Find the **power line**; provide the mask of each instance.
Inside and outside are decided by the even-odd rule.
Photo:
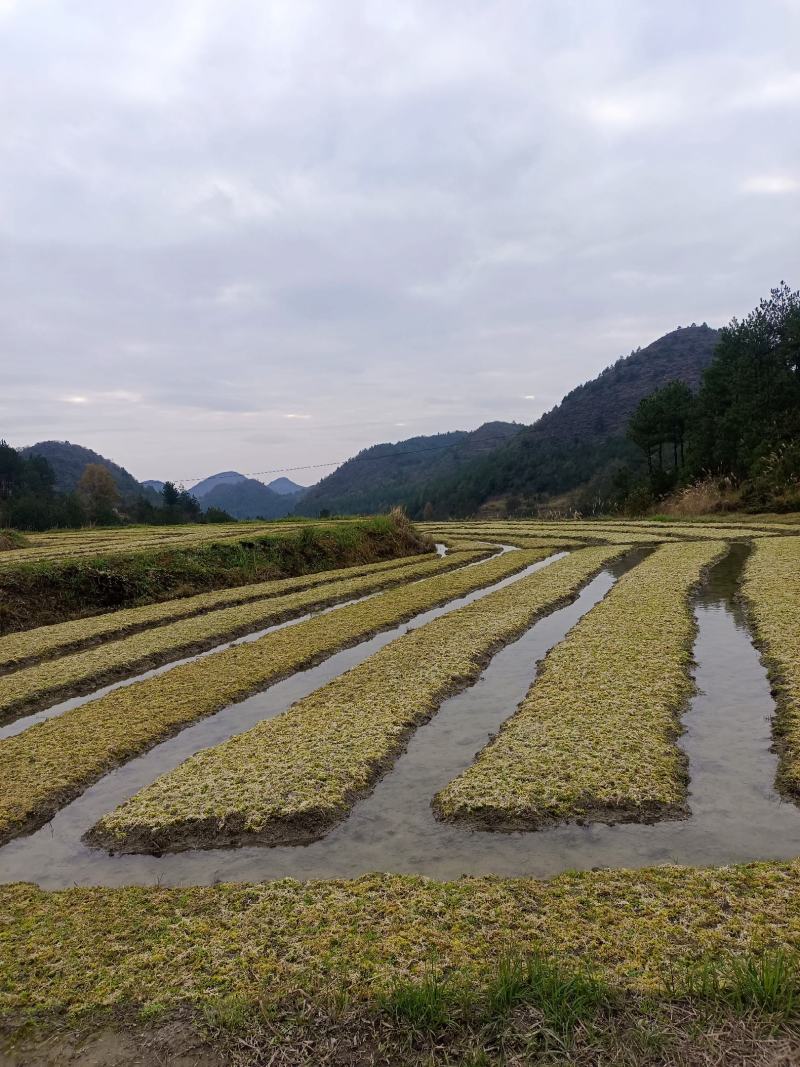
[[[454,447],[455,442],[444,445],[432,446],[419,449],[411,449],[370,456],[356,456],[346,460],[331,461],[311,464],[263,470],[256,472],[249,472],[242,476],[248,478],[271,474],[285,473],[303,470],[318,469],[331,466],[338,467],[346,463],[364,462],[388,459],[393,459],[398,456],[411,455],[444,450]],[[186,482],[200,482],[210,475],[187,477],[173,480],[178,484]],[[484,438],[483,441],[507,441],[511,435]],[[485,449],[478,448],[474,451],[484,451]]]

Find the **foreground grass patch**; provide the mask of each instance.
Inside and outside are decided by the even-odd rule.
[[[547,550],[514,552],[453,572],[414,582],[272,633],[248,644],[238,645],[120,689],[33,726],[18,735],[0,740],[0,842],[44,824],[57,810],[110,769],[140,753],[194,721],[221,710],[284,677],[312,665],[374,633],[396,626],[418,614],[512,575],[549,554]]]
[[[200,752],[140,792],[99,822],[90,835],[92,841],[116,850],[149,852],[250,843],[298,843],[318,838],[347,813],[357,798],[370,788],[381,772],[389,768],[412,731],[435,711],[444,698],[475,681],[493,652],[520,634],[539,618],[575,595],[586,582],[620,552],[606,547],[581,550],[474,602],[410,632],[277,716],[214,748]]]
[[[278,882],[186,888],[142,887],[75,889],[49,893],[26,884],[0,887],[0,1012],[20,1020],[55,1013],[77,1016],[103,1009],[202,1008],[231,998],[268,1008],[305,989],[358,1001],[436,976],[457,978],[464,988],[482,990],[482,1010],[497,1019],[534,988],[557,1005],[567,999],[563,979],[577,972],[629,992],[678,1000],[698,995],[698,989],[669,979],[719,960],[719,980],[705,992],[735,1000],[743,1012],[762,1001],[766,1011],[794,1010],[785,990],[798,988],[794,957],[800,948],[800,861],[705,869],[667,866],[637,871],[599,871],[562,875],[552,880],[476,878],[441,883],[417,877],[374,875],[352,881]],[[539,968],[532,977],[510,964],[507,973],[497,969],[504,954],[557,965],[557,974]],[[757,975],[755,983],[738,977],[728,960]],[[770,977],[781,952],[788,964],[776,982]]]
[[[679,714],[692,688],[689,671],[695,626],[687,600],[705,570],[724,550],[722,543],[710,541],[665,545],[623,577],[602,603],[593,608],[545,658],[540,674],[519,709],[472,765],[437,794],[434,804],[437,814],[446,819],[464,819],[486,828],[533,828],[559,821],[578,819],[610,822],[649,820],[684,813],[687,776],[684,757],[675,744],[680,731]]]

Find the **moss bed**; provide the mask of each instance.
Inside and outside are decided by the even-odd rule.
[[[475,682],[493,653],[541,617],[569,599],[620,551],[608,548],[582,550],[404,635],[279,715],[213,748],[203,750],[129,799],[124,805],[104,817],[90,834],[90,840],[118,851],[160,852],[196,847],[307,842],[325,834],[392,764],[412,732],[436,710],[445,697]]]
[[[687,774],[685,760],[676,743],[680,730],[679,713],[693,688],[689,673],[695,626],[688,599],[704,572],[726,550],[722,542],[704,541],[664,545],[622,577],[605,599],[595,606],[545,658],[539,674],[517,711],[471,765],[437,794],[434,804],[438,816],[451,820],[466,820],[487,829],[529,829],[560,821],[646,821],[685,814]]]

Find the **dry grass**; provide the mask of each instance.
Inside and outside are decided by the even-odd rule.
[[[727,479],[722,481],[708,477],[700,480],[678,491],[658,504],[658,513],[679,517],[700,516],[718,512],[733,511],[739,506],[741,493]]]

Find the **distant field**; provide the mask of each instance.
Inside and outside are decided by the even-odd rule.
[[[76,1032],[132,1058],[139,1047],[180,1063],[181,1041],[196,1042],[204,1063],[604,1063],[799,1062],[800,986],[800,523],[795,516],[725,516],[705,520],[471,521],[409,525],[390,519],[87,531],[36,535],[0,553],[0,594],[30,599],[33,619],[47,579],[69,608],[47,625],[28,625],[19,606],[0,650],[0,1000],[13,1063],[37,1062],[45,1047],[68,1063]],[[81,595],[87,573],[133,579],[172,560],[183,582],[102,606]],[[205,588],[192,587],[191,573],[218,566]],[[248,570],[241,561],[247,551],[261,556]]]

